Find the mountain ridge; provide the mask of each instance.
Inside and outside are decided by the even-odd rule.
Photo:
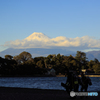
[[[43,48],[34,48],[20,49],[9,48],[5,50],[1,52],[0,51],[0,56],[4,58],[4,56],[9,54],[10,55],[14,56],[18,55],[22,52],[24,51],[28,52],[32,55],[33,59],[34,57],[45,56],[45,57],[49,55],[50,54],[56,54],[60,53],[62,55],[69,56],[70,55],[75,56],[77,52],[64,49],[56,48],[55,49],[53,48],[54,49],[50,48],[49,49]],[[89,52],[84,52],[86,53],[86,57],[89,58],[86,60],[94,60],[95,58],[99,60],[100,62],[100,51],[87,51]]]
[[[66,54],[70,54],[75,53],[75,52],[63,49],[53,48],[54,49],[50,48],[49,49],[43,48],[34,48],[20,49],[9,48],[5,50],[1,52],[0,51],[0,56],[4,57],[4,55],[9,54],[13,56],[17,55],[24,51],[31,53],[32,57],[39,56],[46,56],[50,54],[58,54],[59,53],[63,55]]]

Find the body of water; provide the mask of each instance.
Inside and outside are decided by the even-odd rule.
[[[45,89],[51,89],[62,90],[66,90],[61,86],[61,82],[65,83],[67,78],[65,77],[0,77],[0,86],[7,87],[17,87],[26,88],[30,88]],[[100,77],[91,77],[92,84],[93,85],[89,86],[88,91],[100,91]]]

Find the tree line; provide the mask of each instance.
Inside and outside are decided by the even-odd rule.
[[[41,75],[45,75],[45,74],[48,70],[49,69],[53,68],[54,70],[55,68],[56,74],[62,73],[60,74],[65,74],[66,70],[74,70],[79,74],[82,68],[83,69],[90,69],[96,73],[96,74],[100,74],[100,62],[96,58],[93,60],[88,61],[86,57],[86,54],[84,52],[78,51],[77,52],[75,57],[71,56],[73,55],[67,56],[66,56],[59,54],[55,55],[57,54],[51,54],[46,57],[38,57],[32,58],[32,56],[29,52],[23,51],[23,52],[16,56],[6,55],[5,54],[5,58],[0,57],[0,75],[3,76],[32,76]]]

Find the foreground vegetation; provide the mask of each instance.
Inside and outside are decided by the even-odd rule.
[[[56,56],[55,54],[51,55],[51,54],[46,57],[38,57],[32,58],[32,55],[29,53],[24,51],[18,55],[13,57],[14,56],[9,55],[5,55],[5,58],[1,58],[0,56],[0,75],[3,76],[28,76],[43,75],[49,70],[47,69],[51,69],[51,68],[55,69],[56,73],[56,75],[60,73],[63,74],[65,74],[66,70],[70,69],[73,70],[77,71],[78,75],[80,71],[82,69],[90,69],[96,73],[96,74],[100,74],[100,62],[96,58],[93,60],[88,61],[86,57],[86,54],[84,52],[78,51],[77,52],[76,56],[74,57],[70,55],[71,56],[66,56],[58,54]]]

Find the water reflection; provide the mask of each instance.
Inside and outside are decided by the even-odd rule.
[[[11,78],[7,77],[2,78],[4,77],[0,77],[0,86],[9,87],[16,87],[27,88],[31,88],[46,89],[51,89],[66,90],[61,86],[61,82],[65,83],[66,81],[66,77],[9,77]],[[100,79],[99,81],[100,77],[93,77],[91,78],[92,84],[92,86],[89,86],[88,91],[100,91],[100,84],[99,86],[100,82]]]

